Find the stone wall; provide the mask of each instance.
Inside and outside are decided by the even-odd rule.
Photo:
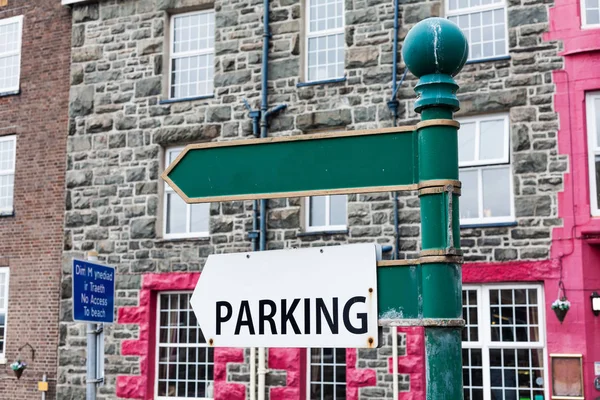
[[[251,250],[248,234],[252,225],[252,202],[211,204],[210,238],[166,241],[162,236],[162,162],[164,147],[201,142],[238,139],[252,136],[252,125],[242,101],[245,97],[255,109],[260,103],[262,32],[262,2],[258,0],[216,0],[215,98],[162,105],[166,54],[165,32],[169,13],[207,2],[184,0],[106,0],[73,7],[72,63],[61,330],[59,398],[79,398],[83,385],[84,326],[71,324],[69,261],[89,250],[98,249],[101,260],[117,267],[118,307],[138,306],[142,275],[147,273],[200,271],[208,254]],[[463,115],[510,111],[511,146],[517,221],[514,226],[462,230],[467,261],[531,260],[548,258],[551,228],[562,223],[557,217],[557,192],[562,189],[562,174],[567,170],[567,158],[557,155],[556,136],[558,125],[552,102],[554,88],[550,71],[562,67],[558,43],[541,41],[547,26],[547,4],[539,0],[523,2],[511,0],[508,9],[511,59],[467,65],[458,78]],[[317,131],[376,128],[392,126],[392,116],[385,103],[391,98],[393,2],[388,0],[346,0],[346,82],[297,88],[302,76],[301,32],[303,8],[299,0],[275,0],[271,2],[272,39],[269,57],[269,105],[286,103],[289,107],[270,121],[269,136],[295,135]],[[348,196],[348,234],[305,234],[301,226],[302,199],[294,198],[268,201],[268,249],[366,242],[393,244],[394,228],[390,193]],[[110,369],[107,385],[101,389],[102,398],[114,398],[116,375],[139,374],[139,358],[121,356],[122,341],[139,337],[136,325],[116,325],[107,330],[107,364]],[[400,193],[399,204],[401,258],[415,257],[419,249],[419,202],[414,193]],[[379,370],[391,350],[386,347],[375,352],[358,351],[357,366],[377,363],[377,388],[360,388],[360,400],[390,397],[389,376]],[[437,1],[402,2],[401,7],[401,40],[412,25],[425,17],[439,15],[444,5]],[[419,120],[413,110],[415,77],[409,75],[399,91],[401,125]],[[230,379],[245,380],[247,368],[243,364],[231,370]],[[273,371],[268,381],[271,386],[282,386],[284,371]]]

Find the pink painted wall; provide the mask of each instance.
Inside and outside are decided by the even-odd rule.
[[[198,273],[162,273],[158,274],[147,274],[143,276],[142,288],[139,295],[139,307],[123,307],[118,309],[118,324],[139,324],[139,339],[122,341],[121,354],[125,356],[137,356],[140,360],[140,375],[122,375],[117,377],[117,397],[122,398],[150,400],[154,399],[155,349],[156,313],[156,305],[157,293],[161,291],[188,290],[194,290],[200,274]],[[214,378],[215,382],[214,391],[215,399],[226,400],[245,400],[246,396],[245,384],[227,383],[227,363],[240,363],[244,361],[243,349],[237,349],[217,348],[214,355]]]
[[[600,247],[597,238],[600,234],[600,218],[591,218],[590,201],[585,96],[586,92],[600,90],[600,29],[581,29],[580,3],[576,0],[556,0],[555,6],[550,9],[550,28],[545,40],[563,40],[564,69],[554,73],[553,77],[557,90],[554,101],[560,120],[560,129],[558,135],[559,153],[569,155],[570,173],[565,176],[564,190],[558,198],[559,215],[564,221],[564,226],[553,231],[552,258],[557,260],[562,268],[562,274],[567,296],[572,305],[564,324],[549,323],[548,347],[550,352],[583,354],[584,366],[584,389],[586,398],[600,397],[600,392],[593,388],[594,375],[593,362],[600,361],[600,318],[594,316],[591,310],[590,293],[600,288]]]

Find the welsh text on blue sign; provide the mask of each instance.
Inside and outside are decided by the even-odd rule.
[[[98,323],[114,323],[115,268],[84,261],[78,260],[73,260],[73,317],[74,321]]]

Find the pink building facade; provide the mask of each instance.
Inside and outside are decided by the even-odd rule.
[[[564,69],[553,72],[553,76],[557,89],[554,100],[555,107],[560,119],[560,128],[558,133],[559,153],[568,155],[570,162],[569,173],[565,174],[564,190],[558,197],[559,214],[564,222],[563,227],[553,230],[552,258],[558,263],[558,274],[563,279],[566,295],[573,306],[563,324],[552,323],[548,327],[548,347],[550,353],[574,353],[583,355],[583,378],[585,398],[594,399],[600,397],[600,392],[594,386],[595,375],[594,362],[600,362],[600,318],[593,314],[590,296],[600,288],[600,219],[597,212],[597,160],[595,151],[598,133],[596,121],[600,117],[594,96],[600,89],[600,26],[596,20],[596,10],[590,7],[590,3],[573,0],[557,0],[555,6],[550,9],[550,29],[546,36],[547,40],[561,40],[563,44]]]

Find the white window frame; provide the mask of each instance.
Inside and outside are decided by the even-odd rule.
[[[540,284],[533,284],[508,283],[504,284],[485,284],[481,285],[465,284],[462,287],[463,290],[474,290],[477,292],[478,337],[478,341],[462,341],[462,349],[482,349],[482,359],[483,383],[483,396],[484,400],[491,400],[491,387],[490,364],[489,349],[541,349],[543,356],[544,380],[544,398],[549,400],[549,375],[547,353],[544,293],[544,287]],[[538,323],[539,340],[536,342],[520,342],[516,341],[510,342],[492,341],[491,339],[489,291],[501,289],[537,289]]]
[[[210,236],[210,204],[209,207],[209,230],[202,232],[195,232],[191,231],[191,210],[192,204],[186,203],[186,233],[167,233],[168,205],[168,195],[173,193],[179,195],[165,182],[163,182],[164,187],[163,200],[163,239],[175,239],[198,238],[205,238]],[[164,154],[165,166],[168,166],[169,153],[172,151],[182,151],[185,147],[173,147],[165,149]]]
[[[156,309],[155,356],[155,365],[154,388],[154,398],[157,400],[188,400],[192,399],[197,400],[213,400],[213,398],[203,397],[202,398],[198,397],[193,398],[187,397],[170,397],[158,396],[158,386],[159,381],[158,377],[159,369],[159,354],[161,345],[160,340],[160,299],[161,295],[184,294],[190,294],[193,292],[191,291],[180,290],[182,291],[161,291],[157,293]],[[187,344],[178,344],[168,345],[162,344],[162,347],[204,347],[208,348],[209,347],[207,343]],[[215,362],[213,360],[213,391],[214,389],[214,366]]]
[[[19,42],[18,50],[4,53],[0,53],[0,58],[12,56],[19,55],[18,72],[17,78],[18,77],[16,86],[8,87],[4,88],[0,87],[0,94],[7,94],[11,93],[18,92],[20,88],[21,64],[22,43],[23,29],[23,15],[5,19],[0,19],[0,26],[4,25],[8,25],[17,22],[19,26],[18,29],[18,44]]]
[[[596,29],[600,28],[600,23],[594,24],[588,24],[587,21],[587,15],[585,3],[586,0],[579,0],[580,4],[581,20],[581,28],[584,29]]]
[[[210,9],[208,10],[196,11],[171,15],[169,23],[170,24],[169,29],[169,65],[168,88],[168,98],[172,100],[186,99],[172,96],[173,59],[213,54],[213,63],[214,61],[215,51],[214,42],[212,48],[202,49],[191,51],[176,53],[174,51],[175,24],[174,19],[190,15],[213,14],[217,15],[214,9]],[[210,93],[196,95],[188,98],[211,96],[214,95],[214,65],[213,67],[213,86]]]
[[[600,143],[597,143],[597,131],[600,127],[596,127],[596,122],[597,114],[594,106],[595,100],[600,100],[600,91],[586,93],[586,119],[588,143],[588,170],[590,194],[590,212],[593,217],[600,217],[600,205],[598,204],[596,192],[597,192],[598,184],[596,181],[595,155],[600,156]]]
[[[453,17],[459,17],[463,15],[468,15],[472,13],[498,10],[502,8],[504,10],[505,32],[505,49],[504,54],[499,54],[487,57],[482,56],[482,57],[475,59],[471,59],[471,53],[469,47],[469,57],[467,62],[474,62],[497,59],[495,58],[505,57],[509,55],[509,43],[508,20],[508,8],[507,1],[503,0],[502,2],[472,7],[462,8],[454,10],[449,10],[449,0],[445,0],[445,8],[446,18]]]
[[[305,35],[304,47],[305,51],[304,62],[304,69],[307,83],[341,79],[345,77],[345,68],[346,64],[344,58],[344,75],[333,77],[328,77],[325,79],[316,79],[310,80],[308,79],[309,73],[309,39],[338,34],[344,34],[344,55],[346,55],[345,36],[345,30],[346,26],[345,17],[346,10],[345,5],[345,1],[342,1],[342,27],[333,29],[329,29],[315,32],[311,32],[310,27],[310,12],[311,0],[305,0]]]
[[[347,392],[348,388],[347,384],[348,380],[348,374],[347,353],[347,349],[341,348],[333,348],[334,353],[333,357],[333,364],[326,364],[327,366],[331,365],[334,366],[334,372],[333,376],[334,380],[330,383],[326,383],[334,386],[334,396],[334,400],[344,400],[347,396]],[[335,366],[342,365],[337,363],[335,358],[336,356],[335,352],[338,350],[344,350],[346,357],[344,360],[344,365],[346,372],[346,379],[343,383],[346,387],[346,395],[344,399],[338,399],[335,390],[335,386],[341,384],[341,382],[337,382],[336,377],[335,370]],[[312,364],[311,355],[311,348],[306,348],[306,400],[322,400],[320,399],[311,399],[311,384],[313,383],[311,380],[311,368]],[[321,362],[318,364],[321,368],[321,372],[324,364]],[[314,383],[323,385],[324,381],[314,382]],[[323,352],[324,348],[320,348],[321,354],[321,359]]]
[[[325,219],[326,223],[323,225],[317,225],[313,226],[310,224],[311,208],[310,203],[311,197],[305,197],[305,232],[342,231],[347,230],[348,218],[348,197],[346,200],[346,224],[340,225],[330,225],[331,207],[331,195],[325,195]]]
[[[488,114],[480,116],[456,119],[462,124],[469,123],[476,123],[475,145],[475,159],[478,161],[459,162],[459,169],[462,171],[478,171],[478,213],[481,217],[464,219],[460,219],[460,225],[479,225],[499,223],[509,223],[515,221],[515,208],[513,171],[512,164],[510,160],[510,123],[508,114]],[[510,216],[492,217],[483,217],[483,170],[506,168],[508,166],[509,172],[509,190],[510,212]],[[505,135],[503,146],[504,157],[496,159],[477,160],[479,156],[480,130],[479,125],[483,122],[500,119],[504,119]]]
[[[4,313],[5,317],[4,328],[4,344],[3,349],[0,353],[0,364],[6,364],[6,351],[8,340],[7,342],[7,338],[8,314],[9,290],[10,268],[6,267],[0,267],[0,274],[5,274],[5,301],[4,308],[0,308],[0,313]]]
[[[9,135],[5,136],[0,136],[0,142],[7,142],[13,141],[13,162],[12,169],[4,170],[0,169],[0,176],[11,176],[9,175],[15,176],[16,162],[16,135]],[[12,206],[8,208],[0,208],[0,215],[12,214],[14,210],[14,183],[13,186],[13,199]],[[12,182],[14,182],[14,177]]]

